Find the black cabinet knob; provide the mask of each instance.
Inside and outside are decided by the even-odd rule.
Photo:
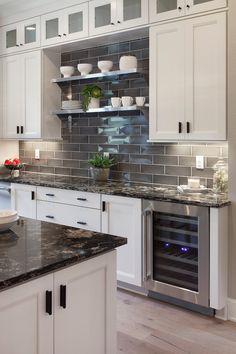
[[[111,22],[111,25],[115,25],[115,23],[113,22]]]
[[[181,8],[179,5],[178,10],[182,10],[182,6]]]
[[[186,6],[189,10],[190,9],[190,5],[189,4]]]
[[[62,37],[62,35],[58,34],[58,37]]]
[[[121,24],[121,21],[117,21],[118,24]]]
[[[63,36],[67,36],[67,34],[65,33],[63,33]]]

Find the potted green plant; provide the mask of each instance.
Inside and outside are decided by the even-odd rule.
[[[95,85],[86,85],[83,89],[81,93],[82,97],[83,95],[82,108],[84,112],[88,111],[88,109],[97,108],[101,107],[100,106],[100,98],[104,97],[103,96],[103,91],[99,86]]]
[[[105,156],[101,154],[97,154],[92,158],[94,159],[91,159],[87,162],[91,165],[90,169],[92,178],[97,181],[107,181],[109,176],[110,169],[115,163],[115,162],[114,158],[111,158],[107,156]]]

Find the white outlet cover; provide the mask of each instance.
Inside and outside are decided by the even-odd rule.
[[[196,169],[200,169],[203,170],[204,168],[204,156],[196,156]]]
[[[38,160],[40,159],[40,150],[39,149],[35,149],[35,159]]]

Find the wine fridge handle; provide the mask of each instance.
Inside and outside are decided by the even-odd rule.
[[[143,244],[143,280],[144,282],[150,279],[152,275],[152,261],[151,259],[152,255],[152,251],[151,247],[152,243],[151,237],[152,238],[151,232],[152,228],[152,210],[148,209],[147,208],[144,212],[144,223]]]

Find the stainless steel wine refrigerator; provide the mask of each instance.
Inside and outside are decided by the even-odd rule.
[[[209,251],[209,208],[176,203],[143,200],[143,204],[144,246],[143,263],[144,287],[148,290],[207,307],[209,307],[209,262],[210,258]]]

